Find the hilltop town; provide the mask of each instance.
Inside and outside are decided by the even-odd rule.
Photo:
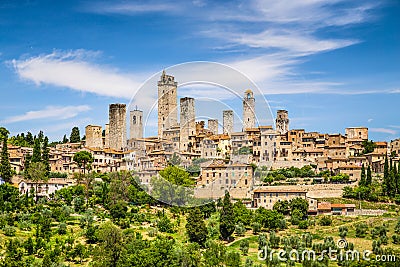
[[[227,189],[234,199],[248,200],[248,207],[264,206],[271,209],[276,201],[293,198],[302,195],[311,199],[314,204],[313,209],[318,210],[314,198],[329,197],[341,197],[343,188],[348,185],[353,186],[360,180],[362,166],[369,166],[375,174],[383,173],[385,160],[389,154],[395,162],[399,160],[400,146],[400,138],[391,142],[373,142],[368,140],[368,127],[347,127],[344,135],[338,133],[332,134],[307,131],[303,129],[290,129],[290,118],[287,110],[277,110],[275,128],[270,125],[256,125],[255,104],[255,97],[250,89],[244,91],[243,100],[243,123],[241,132],[234,132],[234,110],[223,110],[222,132],[219,121],[213,118],[206,121],[196,121],[195,99],[187,97],[180,98],[180,109],[178,122],[178,82],[164,71],[158,82],[158,136],[150,137],[143,137],[143,111],[136,109],[127,111],[126,104],[109,104],[109,122],[104,128],[99,125],[87,125],[85,129],[85,139],[77,143],[63,143],[51,148],[49,152],[49,162],[52,173],[65,173],[71,178],[73,173],[78,173],[83,170],[73,159],[76,152],[86,151],[92,154],[91,170],[97,173],[127,170],[133,171],[143,185],[149,185],[151,178],[155,176],[173,161],[179,160],[179,165],[188,170],[198,167],[192,174],[196,182],[196,198],[220,198]],[[327,186],[321,178],[297,180],[287,183],[271,183],[267,184],[260,173],[287,168],[303,168],[308,166],[315,173],[325,173],[329,176],[340,176],[343,180]],[[27,155],[32,154],[33,148],[9,145],[10,163],[16,174],[23,173]],[[47,196],[62,187],[74,184],[73,179],[52,178],[42,187],[41,194]],[[24,193],[33,183],[17,175],[14,181]],[[273,193],[277,198],[268,203],[259,196]],[[129,136],[127,132],[127,121],[129,121]]]

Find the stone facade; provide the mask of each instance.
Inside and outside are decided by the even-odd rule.
[[[281,134],[285,134],[288,132],[289,128],[289,124],[288,111],[284,110],[279,110],[277,111],[276,124],[276,130]]]
[[[175,82],[174,77],[166,74],[164,70],[161,76],[160,81],[158,81],[158,135],[161,139],[163,132],[163,130],[167,130],[173,126],[177,125],[177,82]]]
[[[245,91],[245,92],[243,100],[243,130],[249,129],[255,127],[255,99],[253,95],[253,92],[249,89]]]
[[[86,141],[86,147],[98,148],[102,148],[103,146],[102,128],[101,126],[93,125],[87,125],[85,129]]]
[[[133,139],[143,138],[143,111],[135,109],[130,111],[130,139],[135,138]]]
[[[208,122],[208,130],[214,134],[214,135],[218,134],[218,120],[216,119],[209,119]]]
[[[110,104],[109,109],[109,136],[110,148],[116,150],[123,150],[126,146],[126,104]]]
[[[234,115],[233,110],[224,110],[223,113],[223,133],[226,134],[230,135],[233,131],[234,119]]]
[[[104,148],[108,148],[110,147],[109,132],[110,134],[109,128],[109,124],[105,124],[105,131],[104,129],[105,133],[104,140],[103,144]]]
[[[195,105],[194,98],[185,97],[180,99],[180,151],[185,152],[191,152],[193,147],[193,143],[191,141],[191,137],[195,137],[196,135],[195,109]]]

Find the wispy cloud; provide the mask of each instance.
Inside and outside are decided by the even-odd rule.
[[[132,74],[122,73],[116,69],[92,63],[91,61],[96,53],[92,51],[80,50],[72,51],[54,51],[53,53],[36,56],[25,59],[15,59],[8,62],[14,69],[20,78],[32,81],[38,85],[47,84],[64,87],[83,92],[95,93],[100,95],[124,98],[130,98],[140,85],[139,79]]]
[[[384,133],[388,134],[393,135],[397,134],[397,131],[393,130],[394,129],[384,128],[369,128],[369,131],[372,132],[380,133]]]
[[[120,14],[131,15],[141,13],[167,12],[175,12],[180,11],[179,5],[174,5],[171,3],[156,1],[140,2],[137,1],[133,2],[125,2],[115,3],[115,2],[111,4],[107,3],[98,3],[87,8],[92,12],[107,14],[107,13],[112,14]]]
[[[29,111],[23,114],[10,117],[2,121],[4,123],[13,123],[33,120],[42,119],[55,119],[59,120],[73,118],[82,112],[88,111],[92,108],[86,105],[81,105],[79,106],[62,106],[64,107],[56,106],[49,106],[42,110]]]

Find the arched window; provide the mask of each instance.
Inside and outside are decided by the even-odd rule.
[[[134,125],[135,123],[136,125],[136,115],[134,115],[132,120]]]

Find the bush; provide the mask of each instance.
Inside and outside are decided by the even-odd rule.
[[[60,223],[58,226],[58,231],[57,229],[58,234],[63,235],[67,233],[67,227],[66,223]]]
[[[243,236],[246,230],[242,222],[239,222],[235,227],[235,232],[237,236]]]
[[[332,223],[332,219],[328,216],[323,216],[319,221],[319,225],[324,226],[330,226]]]
[[[396,234],[393,234],[392,238],[393,240],[393,244],[400,244],[400,236]]]
[[[248,254],[249,246],[249,241],[246,239],[242,240],[240,242],[240,249],[243,254],[243,255],[247,255]]]
[[[300,221],[298,225],[299,229],[308,229],[308,222],[305,220],[301,221]]]
[[[368,225],[366,223],[362,222],[356,225],[356,229],[355,236],[358,237],[362,238],[366,236],[368,229]]]
[[[15,236],[16,232],[16,228],[12,226],[6,225],[3,229],[4,235],[8,236],[10,237]]]
[[[261,224],[257,222],[254,222],[252,225],[253,234],[258,234],[259,231],[260,233],[261,228]]]

